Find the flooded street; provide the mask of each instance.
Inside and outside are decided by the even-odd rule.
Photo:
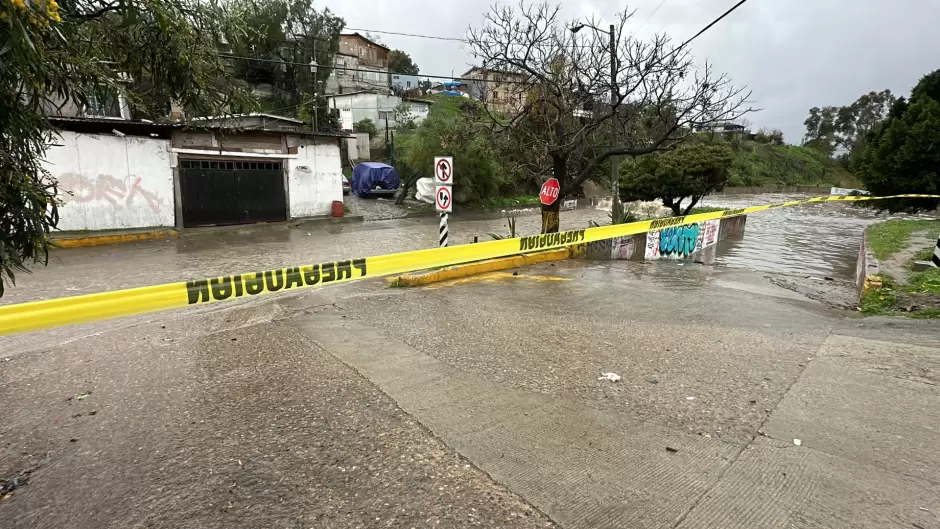
[[[715,262],[719,265],[785,274],[808,275],[853,281],[861,235],[866,225],[887,218],[886,214],[877,214],[873,209],[857,206],[850,203],[819,203],[776,209],[749,215],[743,239],[727,240],[717,246]],[[719,196],[706,198],[704,205],[726,208],[735,208],[811,198],[811,195],[789,195],[763,194],[759,195]]]
[[[0,304],[15,303],[179,281],[194,278],[232,274],[361,256],[370,256],[435,247],[437,242],[438,222],[436,215],[427,217],[296,228],[254,228],[189,236],[176,240],[145,242],[120,246],[57,250],[52,252],[48,267],[34,266],[32,274],[18,274],[16,287],[8,288]],[[790,274],[821,276],[849,280],[853,278],[859,238],[865,226],[881,217],[871,210],[846,204],[828,203],[771,210],[749,216],[743,239],[724,241],[717,249],[716,263],[721,266]],[[490,233],[509,236],[505,214],[471,214],[458,212],[450,218],[451,245],[491,240]],[[708,198],[705,205],[733,208],[810,197],[766,194]],[[591,221],[605,224],[609,222],[608,211],[600,209],[581,209],[561,213],[561,229],[586,229]],[[515,212],[517,236],[536,234],[540,227],[540,213],[534,209]]]

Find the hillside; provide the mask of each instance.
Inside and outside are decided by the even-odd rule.
[[[861,187],[858,180],[835,161],[808,147],[789,145],[775,145],[766,141],[758,141],[762,135],[751,136],[749,140],[739,136],[723,137],[713,134],[704,134],[690,141],[726,142],[736,154],[728,187],[771,187],[788,186],[843,187],[854,188]],[[452,120],[462,113],[471,112],[480,104],[464,98],[440,95],[424,96],[435,103],[430,107],[430,118]],[[501,195],[531,194],[534,190],[527,187],[528,181],[522,178],[514,183],[501,180],[498,186]],[[598,170],[598,181],[605,180],[610,170],[604,167]],[[402,134],[400,148],[404,151],[410,144],[408,135]],[[477,193],[483,197],[492,196],[492,187],[489,193]],[[512,176],[502,175],[512,181]],[[500,164],[497,157],[493,164]],[[431,149],[437,153],[441,148]],[[438,133],[432,135],[436,141]],[[422,161],[421,166],[428,165]]]
[[[788,145],[773,145],[749,140],[729,141],[735,153],[735,160],[730,179],[729,185],[733,187],[742,186],[790,186],[797,185],[826,187],[833,186],[854,188],[859,187],[857,179],[833,160],[807,147]]]

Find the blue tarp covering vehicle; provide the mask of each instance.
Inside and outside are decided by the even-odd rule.
[[[386,164],[375,162],[363,162],[354,166],[351,185],[353,193],[360,197],[366,198],[380,196],[393,196],[400,185],[400,178],[394,167]]]

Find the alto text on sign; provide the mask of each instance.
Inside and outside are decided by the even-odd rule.
[[[556,178],[550,178],[542,185],[539,196],[542,204],[548,206],[552,205],[558,200],[560,193],[560,184]]]

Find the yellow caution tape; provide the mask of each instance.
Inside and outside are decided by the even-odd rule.
[[[0,335],[4,335],[204,304],[272,293],[397,274],[579,244],[631,235],[669,227],[815,202],[876,200],[894,198],[940,198],[940,195],[909,194],[882,197],[860,196],[829,196],[691,215],[651,220],[479,243],[328,262],[136,288],[17,304],[0,306]]]

